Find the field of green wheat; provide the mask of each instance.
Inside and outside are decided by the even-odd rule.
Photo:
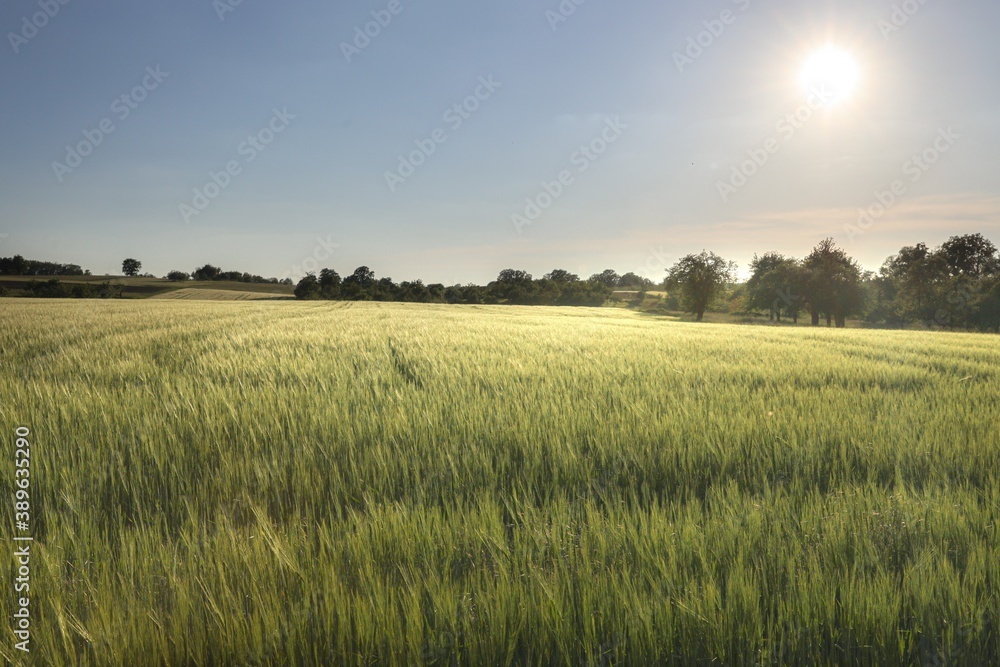
[[[0,466],[2,497],[14,497],[14,429],[31,429],[32,652],[24,656],[8,628],[16,595],[5,576],[2,658],[34,665],[597,665],[998,664],[1000,644],[1000,338],[979,335],[689,324],[617,310],[334,303],[230,302],[81,302],[6,300],[0,304],[0,426],[9,460]],[[13,544],[14,504],[0,509],[5,547]]]

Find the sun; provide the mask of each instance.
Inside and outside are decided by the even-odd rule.
[[[801,71],[800,82],[807,95],[823,106],[834,106],[850,99],[858,88],[860,73],[858,62],[848,51],[834,46],[827,46],[814,52],[806,59]]]

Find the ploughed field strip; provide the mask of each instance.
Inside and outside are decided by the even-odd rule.
[[[181,288],[174,290],[166,291],[155,295],[151,298],[155,299],[209,301],[247,301],[276,300],[292,300],[294,296],[262,292],[208,289],[202,288]]]
[[[995,337],[964,334],[694,325],[617,310],[296,302],[88,302],[8,300],[0,303],[2,428],[31,427],[34,535],[32,570],[33,656],[38,664],[570,664],[997,664],[999,647],[1000,349]],[[6,502],[0,520],[12,526],[14,508]],[[11,497],[13,476],[4,475],[2,492]]]

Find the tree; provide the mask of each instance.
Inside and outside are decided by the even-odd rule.
[[[577,282],[580,280],[579,276],[562,269],[555,269],[550,273],[545,275],[544,279],[557,283],[568,283]]]
[[[295,297],[302,300],[316,299],[320,298],[321,288],[316,276],[312,274],[308,274],[299,281],[294,291]]]
[[[194,280],[205,281],[211,281],[218,280],[222,272],[220,268],[207,264],[198,268],[193,272],[192,276]]]
[[[556,300],[556,305],[573,306],[585,306],[600,307],[611,297],[613,289],[598,281],[589,280],[564,284]]]
[[[13,257],[0,259],[0,274],[5,275],[15,275],[19,276],[28,274],[29,266],[30,262],[20,255],[14,255]]]
[[[774,252],[770,252],[760,257],[755,255],[750,266],[752,274],[746,285],[746,301],[745,305],[748,310],[767,310],[771,320],[781,321],[781,315],[783,311],[797,320],[801,286],[799,284],[801,277],[796,260]]]
[[[0,258],[0,275],[69,276],[85,275],[84,271],[80,266],[73,264],[63,264],[43,261],[29,260],[19,255],[7,258]]]
[[[618,274],[613,269],[608,269],[600,273],[592,275],[589,279],[590,281],[599,283],[609,288],[613,289],[618,286],[620,278]]]
[[[184,272],[175,270],[167,273],[167,279],[171,281],[178,282],[184,282],[190,280],[190,275]]]
[[[130,277],[134,277],[138,275],[142,267],[141,262],[133,258],[126,258],[122,264],[122,269],[123,275]]]
[[[820,242],[802,262],[802,266],[805,271],[803,278],[804,299],[809,307],[812,317],[812,325],[818,326],[821,314],[826,317],[827,325],[831,326],[835,322],[838,327],[844,327],[848,316],[860,313],[864,305],[864,291],[862,287],[862,272],[857,262],[848,256],[845,251],[837,246],[831,237]]]
[[[360,266],[353,273],[342,280],[341,285],[341,294],[344,299],[360,301],[367,300],[373,300],[376,295],[376,279],[374,271],[365,266]]]
[[[390,277],[383,277],[373,283],[370,290],[371,298],[378,301],[392,301],[398,299],[399,288]]]
[[[430,295],[426,287],[420,279],[412,282],[408,281],[404,281],[399,284],[398,291],[398,297],[400,301],[407,302],[415,302],[417,303],[429,301]]]
[[[677,289],[680,293],[679,302],[685,311],[695,314],[697,321],[702,321],[705,312],[710,304],[720,293],[724,287],[734,279],[736,264],[725,260],[714,253],[704,251],[699,255],[690,254],[680,260],[669,270],[666,285],[669,290]]]
[[[622,288],[638,288],[640,291],[647,290],[655,285],[652,281],[633,272],[628,272],[628,273],[621,275],[617,282],[617,287]]]
[[[1000,269],[995,245],[980,234],[972,234],[960,236],[953,236],[941,246],[940,251],[947,263],[951,277],[964,277],[975,279],[997,273]]]
[[[487,287],[491,295],[498,300],[504,300],[512,304],[526,304],[530,302],[535,290],[532,275],[525,271],[512,269],[505,269],[500,272],[497,279]]]
[[[972,322],[978,329],[1000,333],[1000,276],[985,284],[973,303]]]
[[[334,269],[325,268],[320,271],[319,284],[323,298],[330,299],[335,299],[339,297],[341,293],[341,289],[342,279]]]
[[[943,252],[932,250],[924,243],[919,243],[914,246],[903,247],[898,254],[888,258],[881,268],[879,284],[881,296],[891,301],[891,309],[883,302],[883,309],[900,322],[919,321],[931,323],[936,319],[939,308],[944,303],[949,281],[949,261]]]
[[[376,280],[375,272],[370,269],[366,266],[360,266],[345,280],[365,288],[370,287],[375,284]]]

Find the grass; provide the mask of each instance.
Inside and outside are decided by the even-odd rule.
[[[622,310],[329,303],[47,302],[0,300],[0,429],[32,428],[34,548],[32,587],[34,664],[318,664],[363,665],[458,664],[563,665],[996,664],[999,658],[1000,348],[995,337],[961,334],[736,326],[671,322]],[[9,499],[13,478],[8,465],[0,490]],[[5,503],[2,524],[12,526],[13,508]],[[17,660],[8,636],[0,653]],[[5,616],[13,614],[12,595],[4,595]]]

